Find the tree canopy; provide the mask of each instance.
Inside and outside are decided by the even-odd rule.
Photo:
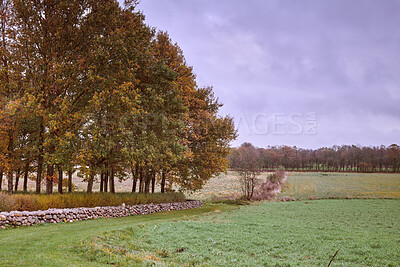
[[[132,191],[147,192],[154,191],[155,182],[160,182],[163,193],[175,184],[186,190],[198,190],[209,178],[227,169],[230,141],[237,137],[232,118],[217,114],[221,104],[214,95],[211,87],[201,87],[197,85],[193,68],[186,63],[182,50],[170,38],[166,32],[161,32],[146,24],[144,15],[136,10],[136,1],[126,1],[123,7],[116,0],[46,0],[42,1],[24,0],[2,0],[0,7],[0,180],[6,174],[9,192],[13,192],[13,184],[23,171],[26,181],[29,173],[35,174],[37,194],[41,192],[42,181],[46,182],[46,193],[52,193],[54,181],[59,183],[58,190],[61,194],[63,173],[68,172],[69,180],[76,169],[88,183],[87,191],[92,192],[96,177],[100,177],[100,190],[114,192],[114,180],[133,176]]]

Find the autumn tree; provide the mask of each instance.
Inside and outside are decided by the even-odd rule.
[[[126,179],[128,171],[133,177],[132,191],[152,193],[158,180],[164,193],[166,185],[178,184],[182,189],[193,190],[199,189],[211,177],[226,169],[230,142],[236,135],[231,117],[219,117],[218,112],[221,105],[210,88],[201,88],[197,86],[192,68],[188,66],[178,45],[172,43],[167,33],[159,32],[145,24],[143,14],[135,10],[137,1],[125,1],[124,7],[114,0],[51,1],[1,1],[2,21],[1,78],[0,173],[7,175],[11,192],[14,172],[18,178],[24,176],[24,191],[29,173],[36,173],[36,192],[40,193],[43,176],[46,182],[46,193],[52,193],[54,182],[58,177],[58,192],[63,193],[63,172],[68,171],[68,188],[72,191],[72,174],[78,165],[80,173],[87,182],[87,192],[92,192],[96,176],[100,175],[100,191],[115,192],[114,179]]]
[[[18,65],[17,58],[18,55],[15,49],[14,38],[17,33],[15,25],[15,14],[12,1],[6,0],[0,1],[0,92],[0,161],[0,166],[1,172],[6,174],[8,185],[8,192],[12,193],[13,189],[14,175],[14,171],[18,168],[20,163],[17,149],[19,128],[23,115],[21,98],[23,94],[20,81],[21,75],[21,70]]]
[[[183,131],[177,131],[180,142],[170,143],[171,147],[184,147],[179,157],[169,157],[163,165],[171,167],[163,169],[163,175],[167,174],[171,183],[176,183],[186,190],[196,190],[202,187],[206,181],[215,175],[226,170],[228,166],[227,156],[230,150],[230,143],[236,136],[236,132],[234,128],[232,119],[228,116],[222,117],[218,115],[219,109],[222,105],[214,95],[211,87],[202,88],[197,86],[192,68],[187,63],[180,48],[177,44],[173,44],[166,32],[159,32],[154,45],[157,57],[168,67],[175,72],[176,77],[173,84],[173,88],[178,94],[178,98],[186,109],[186,111],[180,118],[179,124],[183,126]],[[162,184],[165,184],[165,175],[161,180]]]

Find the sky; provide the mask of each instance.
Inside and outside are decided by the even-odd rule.
[[[250,142],[259,147],[286,145],[308,148],[315,148],[335,145],[354,144],[365,146],[388,145],[400,142],[400,0],[377,1],[373,0],[333,0],[329,1],[309,0],[249,0],[245,1],[231,0],[142,0],[137,8],[146,15],[146,23],[160,30],[167,31],[171,37],[183,50],[187,63],[193,67],[199,86],[213,86],[215,94],[224,105],[219,114],[233,116],[239,136],[231,145],[238,146],[244,142]]]

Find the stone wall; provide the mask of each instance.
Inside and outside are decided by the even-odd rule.
[[[47,223],[69,222],[102,218],[125,217],[123,216],[140,215],[164,211],[181,210],[201,207],[203,202],[196,200],[188,200],[185,202],[153,204],[147,204],[128,206],[124,204],[120,206],[116,206],[88,208],[56,209],[51,209],[43,211],[22,211],[0,212],[0,227],[9,226],[28,226],[36,224]]]

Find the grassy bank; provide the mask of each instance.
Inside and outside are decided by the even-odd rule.
[[[69,223],[51,224],[0,230],[0,266],[106,266],[102,263],[89,261],[81,252],[76,249],[82,241],[91,237],[100,235],[107,231],[123,230],[127,227],[136,227],[144,225],[148,226],[170,221],[174,220],[176,221],[198,216],[213,214],[215,210],[226,211],[236,208],[235,206],[205,204],[202,208],[189,210],[168,212],[148,215],[144,215],[110,219],[101,219]]]

